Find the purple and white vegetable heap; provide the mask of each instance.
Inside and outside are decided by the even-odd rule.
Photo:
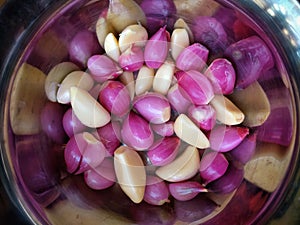
[[[220,22],[212,17],[196,17],[194,23],[189,25],[181,18],[175,18],[176,7],[172,1],[144,1],[141,7],[131,0],[121,1],[110,1],[109,9],[100,15],[96,25],[95,32],[85,31],[75,36],[70,46],[70,62],[61,64],[69,67],[59,73],[49,73],[45,85],[47,95],[52,104],[47,104],[42,116],[45,123],[54,116],[47,114],[58,114],[57,107],[63,104],[67,109],[64,115],[60,113],[56,128],[46,128],[43,130],[60,143],[65,139],[59,137],[63,131],[68,139],[64,153],[66,168],[70,174],[84,174],[84,180],[90,188],[98,190],[108,188],[117,183],[128,197],[135,203],[145,202],[155,205],[169,204],[170,200],[185,201],[191,200],[200,193],[212,192],[219,193],[229,193],[236,189],[243,181],[243,165],[248,161],[255,150],[256,133],[253,131],[266,120],[268,116],[253,125],[248,122],[251,117],[251,106],[239,108],[236,92],[241,91],[256,82],[260,75],[274,66],[273,58],[266,44],[257,36],[253,36],[231,42]],[[157,2],[163,7],[154,7]]]

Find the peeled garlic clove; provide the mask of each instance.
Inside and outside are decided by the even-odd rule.
[[[193,19],[198,16],[201,15],[206,16],[210,16],[215,15],[217,11],[221,8],[221,6],[218,2],[212,1],[201,1],[185,0],[181,1],[175,0],[174,2],[176,5],[177,11],[177,15],[181,15],[184,18],[189,18]]]
[[[117,180],[121,188],[128,197],[135,203],[139,203],[143,200],[145,191],[146,181],[146,176],[145,167],[141,158],[137,152],[130,148],[126,146],[122,146],[115,150],[114,157],[114,166],[116,174]]]
[[[176,29],[174,29],[172,34],[171,37],[171,54],[174,60],[176,60],[179,55],[182,51],[184,49],[190,45],[188,33],[185,29],[179,28]]]
[[[200,165],[200,159],[198,151],[195,147],[191,146],[188,146],[180,156],[179,156],[173,161],[171,163],[161,167],[156,170],[156,175],[165,180],[171,182],[178,182],[186,180],[194,176],[198,172]]]
[[[50,101],[55,102],[57,101],[57,93],[59,86],[59,85],[66,76],[70,73],[76,70],[79,70],[79,67],[73,63],[71,62],[62,62],[53,67],[48,74],[45,81],[45,91],[47,96]]]
[[[212,105],[216,112],[216,119],[220,122],[227,125],[236,125],[241,124],[244,120],[245,116],[243,112],[236,106],[226,97],[222,95],[215,95],[213,99],[211,100],[210,104]]]
[[[135,84],[133,72],[125,71],[119,76],[120,81],[125,85],[129,92],[130,98],[132,100],[133,100],[135,93]]]
[[[257,147],[256,151],[254,155],[250,161],[245,164],[244,171],[245,171],[244,176],[246,180],[250,182],[268,192],[272,192],[276,190],[276,188],[280,185],[288,167],[290,162],[289,158],[289,154],[284,150],[282,146],[276,144],[266,143],[260,143]]]
[[[146,66],[143,66],[139,71],[137,77],[135,85],[135,91],[136,95],[139,95],[144,93],[148,91],[152,88],[154,76],[154,69],[150,68]]]
[[[185,114],[180,114],[177,118],[174,123],[174,131],[177,136],[181,139],[189,144],[198,148],[203,149],[208,148],[210,145],[208,138],[205,135]]]
[[[60,103],[64,104],[68,104],[70,101],[70,87],[71,87],[75,86],[85,90],[88,91],[93,87],[94,83],[93,79],[88,73],[81,71],[74,71],[67,75],[60,85],[60,86],[57,93],[57,101]]]
[[[174,63],[169,62],[165,62],[157,71],[154,77],[153,84],[153,89],[154,91],[162,94],[165,95],[167,94],[172,82],[173,75],[175,71],[175,67]]]
[[[134,25],[130,25],[123,30],[120,34],[119,37],[119,44],[121,52],[122,52],[126,51],[133,43],[136,46],[143,47],[145,46],[148,39],[148,34],[146,29],[140,24],[132,24]]]
[[[102,17],[101,17],[97,20],[96,27],[96,35],[100,45],[104,48],[104,45],[105,39],[109,33],[113,33],[115,32],[113,28],[109,22],[108,22],[106,18]]]
[[[107,19],[108,21],[118,33],[120,33],[128,26],[133,24],[140,23],[144,25],[146,25],[146,18],[144,12],[136,2],[132,0],[110,0],[109,2],[109,6],[107,14]]]
[[[104,49],[107,55],[112,59],[117,62],[120,56],[120,51],[119,44],[117,39],[113,33],[109,33],[106,37],[104,41]]]
[[[110,114],[86,91],[77,87],[71,87],[70,89],[71,103],[73,110],[74,113],[81,122],[83,124],[89,127],[94,128],[101,127],[105,125],[110,122]]]
[[[41,129],[40,114],[43,107],[47,99],[44,89],[44,85],[46,76],[41,70],[26,63],[21,65],[18,71],[12,88],[12,92],[10,102],[10,120],[13,131],[15,135],[26,135],[35,134],[39,133]]]
[[[193,43],[194,41],[194,37],[192,32],[188,24],[181,18],[180,18],[175,22],[174,27],[174,29],[185,29],[188,33],[190,42]]]
[[[236,90],[230,95],[228,97],[232,102],[238,106],[245,115],[245,120],[243,121],[243,125],[247,126],[252,127],[260,126],[261,125],[266,121],[270,114],[270,104],[265,92],[257,81],[254,82],[246,88],[240,90]]]

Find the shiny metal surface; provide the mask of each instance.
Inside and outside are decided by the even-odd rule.
[[[300,82],[300,6],[296,0],[237,0],[219,1],[230,7],[237,8],[246,14],[249,20],[253,22],[263,29],[263,34],[270,43],[277,49],[279,66],[282,70],[282,78],[286,86],[291,88],[294,101],[294,110],[296,134],[300,133],[300,102],[299,98]],[[47,224],[47,217],[58,224],[63,218],[63,213],[69,213],[70,221],[75,222],[99,221],[103,213],[111,223],[119,223],[119,216],[114,214],[108,215],[100,209],[93,205],[91,200],[97,196],[89,192],[79,185],[76,179],[72,181],[66,180],[63,187],[59,185],[55,186],[55,191],[59,192],[70,204],[64,212],[54,207],[50,210],[46,210],[38,205],[19,181],[14,167],[15,147],[13,142],[9,142],[9,131],[5,134],[1,130],[1,179],[9,196],[24,217],[33,224]],[[4,32],[0,33],[0,42],[4,44],[0,46],[0,61],[1,74],[0,78],[2,93],[9,92],[10,74],[14,72],[14,67],[22,53],[19,49],[24,49],[31,36],[31,30],[38,31],[45,19],[67,2],[75,5],[81,2],[77,7],[88,1],[60,1],[43,0],[39,1],[7,1],[0,12],[0,29]],[[300,218],[298,212],[300,205],[300,178],[299,135],[296,135],[294,140],[296,147],[291,164],[292,173],[287,176],[281,186],[282,191],[277,193],[272,205],[267,205],[256,224],[264,224],[269,223],[270,225],[285,224],[295,225],[300,223]],[[5,103],[6,95],[1,93],[0,100],[1,104],[0,109],[1,115],[6,113]],[[0,125],[5,128],[8,124],[1,117]],[[62,201],[57,204],[58,205],[66,203]],[[85,192],[91,196],[84,196]],[[77,215],[82,218],[76,220]],[[125,220],[124,224],[131,223]],[[100,200],[99,205],[103,206]]]
[[[291,82],[294,88],[294,95],[296,103],[296,117],[298,118],[296,126],[298,134],[300,125],[299,120],[299,96],[300,90],[299,88],[300,78],[300,11],[299,2],[295,0],[256,0],[246,1],[241,0],[239,1],[230,1],[230,3],[241,9],[248,15],[254,19],[266,32],[275,46],[280,51],[283,62],[282,67],[286,67],[290,76]],[[300,162],[298,153],[295,172],[288,177],[285,184],[286,186],[286,191],[280,195],[281,200],[275,202],[280,206],[277,207],[277,213],[273,215],[268,224],[272,225],[287,224],[300,224],[300,218],[299,212],[300,206]],[[298,146],[298,152],[299,152],[299,134],[296,138],[296,146]]]

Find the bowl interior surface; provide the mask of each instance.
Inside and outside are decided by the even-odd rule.
[[[3,128],[1,146],[6,175],[11,180],[9,184],[18,200],[21,210],[30,217],[31,222],[38,224],[175,224],[262,224],[269,220],[287,194],[297,167],[299,148],[299,75],[295,73],[296,62],[291,62],[288,50],[289,46],[297,45],[283,29],[279,34],[275,22],[282,16],[273,11],[275,20],[268,28],[264,26],[272,17],[272,12],[267,13],[268,1],[255,1],[251,4],[244,1],[237,3],[233,1],[184,1],[174,0],[177,10],[176,14],[166,18],[170,23],[176,18],[183,18],[191,27],[196,16],[212,16],[221,22],[232,42],[250,35],[257,35],[266,43],[273,55],[275,66],[261,75],[258,81],[266,94],[270,103],[270,115],[265,124],[258,128],[253,128],[257,133],[257,150],[253,160],[244,167],[245,173],[243,183],[234,191],[227,194],[201,193],[193,200],[186,202],[174,201],[159,207],[150,205],[144,202],[137,204],[130,201],[117,184],[106,190],[97,191],[90,188],[84,183],[82,175],[71,175],[66,172],[64,161],[64,144],[56,144],[41,130],[29,135],[23,134],[15,134],[12,128],[10,114],[11,98],[20,69],[24,63],[30,64],[46,74],[57,64],[69,59],[69,44],[75,34],[82,30],[95,29],[98,17],[108,6],[108,1],[84,1],[74,0],[49,6],[49,10],[26,31],[12,54],[10,66],[5,71],[9,76],[5,90],[3,113],[1,117]],[[33,104],[37,110],[35,121],[40,124],[39,113],[46,101]],[[290,41],[283,44],[280,42],[282,37]],[[264,164],[254,158],[265,158]],[[26,90],[35,89],[31,85],[27,85]],[[264,174],[264,183],[258,178]],[[236,33],[240,25],[243,29]]]

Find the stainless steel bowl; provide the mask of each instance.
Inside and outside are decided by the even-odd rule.
[[[1,56],[0,60],[1,110],[0,116],[1,128],[1,179],[11,200],[22,215],[31,224],[189,224],[180,220],[173,205],[164,206],[160,208],[133,204],[116,188],[103,191],[93,191],[84,185],[80,176],[69,176],[61,172],[61,168],[52,165],[58,165],[62,157],[62,147],[54,145],[41,133],[30,137],[26,136],[14,135],[10,123],[9,112],[10,98],[17,71],[23,62],[28,62],[46,72],[53,66],[67,57],[66,43],[70,41],[71,36],[82,27],[95,22],[100,11],[108,6],[108,1],[67,0],[55,1],[48,0],[30,1],[6,1],[1,7],[0,16],[0,46]],[[274,105],[288,107],[291,114],[292,124],[287,130],[293,129],[292,138],[284,148],[287,153],[286,163],[283,172],[283,176],[274,192],[268,193],[245,181],[229,201],[223,202],[218,213],[212,218],[204,216],[191,224],[222,224],[226,221],[230,221],[234,224],[299,224],[300,218],[295,209],[299,208],[300,154],[299,136],[300,118],[299,100],[300,78],[300,4],[295,0],[221,0],[215,1],[196,0],[176,1],[176,4],[181,5],[181,12],[186,18],[201,13],[209,11],[212,4],[220,4],[238,15],[257,32],[268,45],[275,57],[278,73],[262,86],[271,93],[277,88],[284,88],[288,97],[280,96]],[[189,209],[194,212],[204,210],[200,207]],[[246,200],[241,197],[245,193],[250,194]],[[190,7],[196,3],[200,8]],[[284,130],[279,133],[284,136]]]

